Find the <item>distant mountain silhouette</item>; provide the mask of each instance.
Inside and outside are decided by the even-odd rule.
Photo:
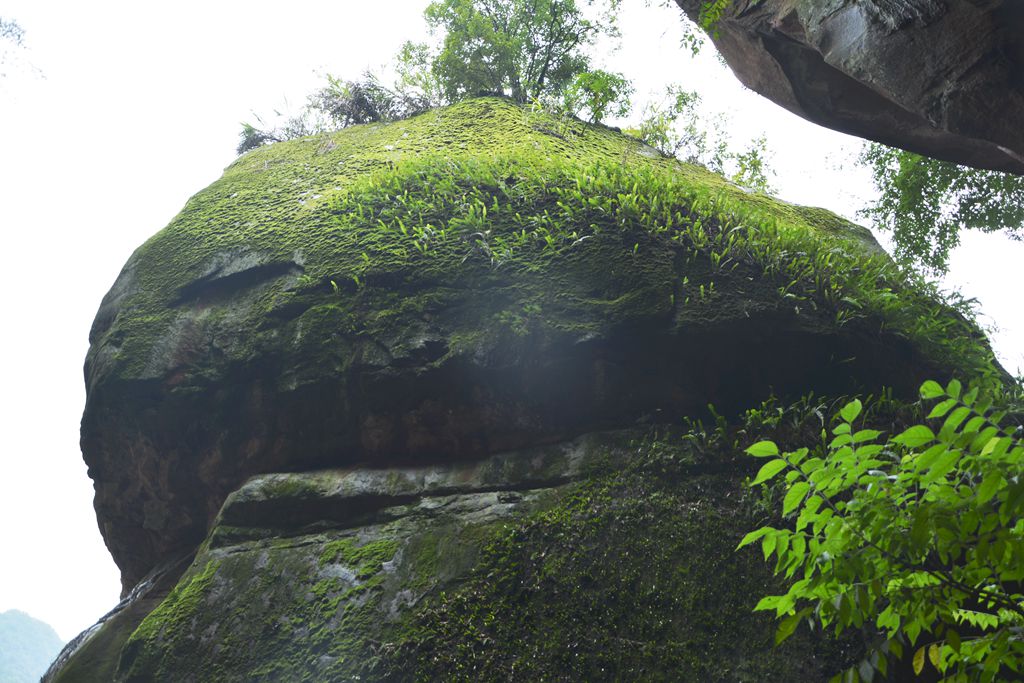
[[[0,681],[7,683],[37,683],[55,657],[63,646],[63,641],[51,626],[19,610],[9,610],[0,614]]]

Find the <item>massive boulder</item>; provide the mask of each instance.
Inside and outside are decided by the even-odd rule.
[[[758,556],[731,552],[760,509],[740,484],[750,469],[723,430],[763,401],[883,390],[910,399],[923,379],[992,370],[995,362],[975,327],[890,262],[867,231],[829,213],[750,193],[701,168],[683,164],[615,131],[485,97],[397,122],[271,145],[246,154],[133,255],[102,304],[91,333],[82,439],[102,533],[122,573],[126,599],[63,654],[48,680],[550,680],[618,678],[716,680],[819,680],[849,664],[857,648],[806,634],[780,652],[771,652],[771,623],[748,617],[757,594],[776,585]]]
[[[735,0],[715,27],[714,43],[736,75],[746,86],[810,121],[847,133],[932,157],[984,169],[1024,174],[1024,4],[1010,0]],[[676,0],[691,19],[697,19],[705,0]]]

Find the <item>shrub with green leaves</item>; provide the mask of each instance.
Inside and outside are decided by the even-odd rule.
[[[630,108],[630,97],[634,89],[630,82],[621,73],[613,73],[598,69],[579,74],[566,90],[563,96],[563,106],[565,110],[577,116],[584,116],[590,121],[596,123],[604,121],[608,116],[620,117],[628,115]]]
[[[764,486],[783,475],[782,515],[787,523],[783,528],[765,526],[746,535],[739,547],[760,541],[766,560],[775,556],[775,572],[794,580],[786,594],[763,597],[755,609],[774,611],[780,620],[776,641],[786,640],[802,622],[835,630],[862,629],[872,638],[868,657],[836,680],[870,681],[906,656],[916,674],[931,666],[949,681],[1018,680],[1024,668],[1024,518],[1024,448],[1019,427],[1006,427],[1007,413],[975,388],[965,393],[955,379],[944,387],[931,380],[920,387],[923,400],[937,401],[925,421],[891,437],[858,424],[862,404],[858,399],[844,406],[829,441],[823,429],[821,447],[782,453],[772,441],[761,441],[747,448],[747,454],[768,459],[751,484]]]

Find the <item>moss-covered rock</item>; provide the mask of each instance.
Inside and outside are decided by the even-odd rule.
[[[909,397],[926,377],[999,372],[977,328],[923,283],[895,268],[866,231],[829,213],[746,192],[707,170],[668,159],[619,132],[484,97],[389,125],[370,125],[262,148],[243,156],[132,256],[100,308],[91,336],[81,444],[95,484],[100,529],[133,595],[54,670],[52,680],[103,680],[576,680],[580,679],[813,680],[837,670],[845,648],[805,637],[772,655],[769,623],[748,616],[755,597],[770,578],[756,557],[731,553],[757,507],[744,497],[728,449],[698,467],[678,442],[666,445],[677,465],[652,475],[663,446],[601,433],[701,416],[712,403],[729,419],[765,398],[881,390]],[[196,560],[180,578],[162,568],[193,554]]]
[[[646,416],[668,421],[713,402],[725,409],[742,408],[774,391],[782,395],[891,384],[904,391],[951,359],[979,368],[990,360],[978,344],[953,349],[945,340],[975,333],[892,269],[867,232],[819,209],[804,209],[743,191],[701,168],[678,163],[615,131],[554,117],[492,98],[469,101],[403,122],[350,128],[335,134],[272,145],[243,156],[133,255],[103,303],[93,328],[87,366],[88,399],[82,427],[83,450],[96,486],[98,518],[127,590],[161,559],[199,544],[225,496],[252,473],[339,466],[350,463],[465,459],[631,423]]]
[[[425,599],[457,584],[470,572],[483,546],[509,524],[555,504],[569,483],[628,460],[628,434],[598,434],[569,443],[494,456],[478,463],[381,470],[336,470],[257,476],[229,497],[203,549],[170,596],[140,624],[123,648],[117,680],[276,680],[299,681],[376,680],[399,664],[391,655],[406,639],[410,616]]]
[[[733,552],[740,538],[766,511],[740,487],[745,464],[725,451],[703,452],[704,444],[642,430],[594,435],[559,446],[505,454],[474,464],[374,471],[333,471],[256,477],[229,498],[207,543],[172,593],[126,639],[114,679],[120,681],[182,681],[691,680],[712,681],[825,680],[858,654],[856,647],[802,634],[779,651],[772,650],[772,620],[750,614],[757,597],[778,587],[757,551]]]

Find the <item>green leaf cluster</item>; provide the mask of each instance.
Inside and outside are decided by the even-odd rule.
[[[739,547],[760,542],[765,560],[775,558],[775,572],[793,581],[785,594],[765,596],[755,609],[774,612],[780,621],[776,640],[786,640],[803,622],[839,632],[860,628],[872,643],[867,658],[835,680],[871,681],[906,659],[917,675],[929,666],[949,681],[1019,680],[1024,670],[1024,458],[1020,427],[1010,427],[1002,402],[953,381],[944,386],[930,380],[920,387],[922,399],[935,403],[925,420],[891,436],[858,424],[864,406],[856,399],[842,408],[830,435],[823,430],[821,446],[782,453],[773,442],[758,442],[747,449],[748,455],[768,459],[751,483],[764,486],[782,477],[784,527],[764,526],[746,535]]]
[[[601,122],[610,115],[620,117],[628,115],[630,111],[630,97],[634,89],[628,80],[620,74],[598,69],[579,73],[564,92],[562,105],[565,110],[577,116],[584,116],[593,123]]]
[[[354,81],[327,75],[327,85],[314,92],[301,112],[292,116],[275,111],[276,122],[267,123],[254,113],[258,126],[243,122],[237,150],[240,154],[268,143],[292,139],[364,123],[403,119],[445,103],[452,103],[483,94],[502,94],[521,104],[534,103],[599,122],[610,116],[625,116],[629,111],[633,87],[622,74],[592,68],[587,49],[600,37],[617,37],[616,13],[618,0],[587,1],[588,11],[574,0],[435,0],[428,5],[423,16],[440,44],[404,42],[394,60],[397,79],[390,87],[369,71]]]

